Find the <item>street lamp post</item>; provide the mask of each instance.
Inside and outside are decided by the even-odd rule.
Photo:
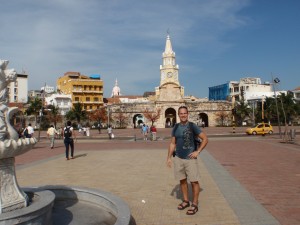
[[[236,111],[235,106],[235,96],[232,96],[232,125],[233,131],[231,132],[235,133],[235,115]]]
[[[253,106],[252,110],[253,110],[252,114],[252,118],[253,126],[255,126],[255,105],[256,101],[253,101],[252,106]]]
[[[279,131],[280,138],[282,138],[281,129],[280,120],[278,107],[277,96],[275,88],[275,84],[279,83],[281,81],[277,78],[273,79],[273,77],[272,75],[273,87],[275,100],[277,115],[277,119]]]
[[[46,87],[46,83],[45,82],[44,89],[42,92],[42,97],[41,95],[42,99],[42,108],[40,109],[39,116],[40,114],[39,123],[38,137],[38,141],[40,141],[41,125],[43,113],[43,109],[45,100],[45,93],[46,95],[45,91]]]

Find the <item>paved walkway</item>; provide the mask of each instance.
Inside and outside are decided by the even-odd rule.
[[[62,141],[58,140],[54,149],[50,150],[48,142],[41,140],[32,151],[16,158],[18,182],[20,186],[65,185],[70,185],[101,189],[112,193],[120,197],[129,205],[133,217],[137,225],[193,225],[197,224],[218,225],[277,225],[300,224],[300,211],[299,188],[299,159],[300,153],[298,145],[282,144],[274,136],[262,137],[248,137],[244,138],[230,137],[211,138],[207,148],[198,159],[201,173],[201,188],[199,212],[193,216],[187,216],[184,211],[180,211],[176,209],[181,197],[178,182],[174,180],[172,169],[168,169],[165,164],[168,140],[160,140],[155,142],[135,141],[129,137],[125,140],[90,139],[80,139],[76,144],[76,159],[67,161],[64,158],[64,149]],[[169,130],[165,129],[161,134],[168,134]],[[283,205],[275,205],[277,200]],[[281,163],[279,168],[277,163]],[[280,170],[284,166],[284,171]],[[255,177],[251,179],[254,173]]]

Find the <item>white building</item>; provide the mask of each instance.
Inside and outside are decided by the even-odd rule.
[[[28,75],[24,74],[17,74],[17,77],[15,82],[10,82],[8,86],[8,102],[11,103],[27,103],[28,99]]]
[[[298,102],[300,102],[300,87],[297,87],[297,88],[291,91],[293,93],[294,99]]]
[[[247,77],[245,78],[241,78],[239,82],[235,81],[230,81],[229,84],[229,92],[231,97],[233,96],[237,99],[241,99],[242,93],[244,96],[244,100],[247,101],[256,100],[260,100],[263,98],[268,97],[272,97],[274,96],[274,92],[272,87],[270,83],[266,82],[263,85],[260,78]]]
[[[56,90],[54,89],[56,88],[46,85],[42,87],[41,86],[41,90],[45,90],[45,93],[52,93]]]
[[[45,105],[52,105],[59,108],[59,113],[64,116],[67,112],[71,110],[72,106],[72,102],[71,95],[59,94],[53,94],[46,97],[45,98]]]

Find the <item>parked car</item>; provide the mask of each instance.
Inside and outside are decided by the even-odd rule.
[[[246,134],[250,135],[263,134],[263,135],[266,134],[272,134],[273,132],[273,127],[270,125],[266,123],[260,123],[255,126],[250,128],[248,128],[246,130]]]

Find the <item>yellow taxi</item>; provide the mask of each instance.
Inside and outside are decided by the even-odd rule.
[[[246,134],[250,135],[263,134],[263,135],[268,134],[272,134],[273,132],[273,127],[270,125],[266,123],[260,123],[255,126],[250,128],[248,128],[246,130]]]

